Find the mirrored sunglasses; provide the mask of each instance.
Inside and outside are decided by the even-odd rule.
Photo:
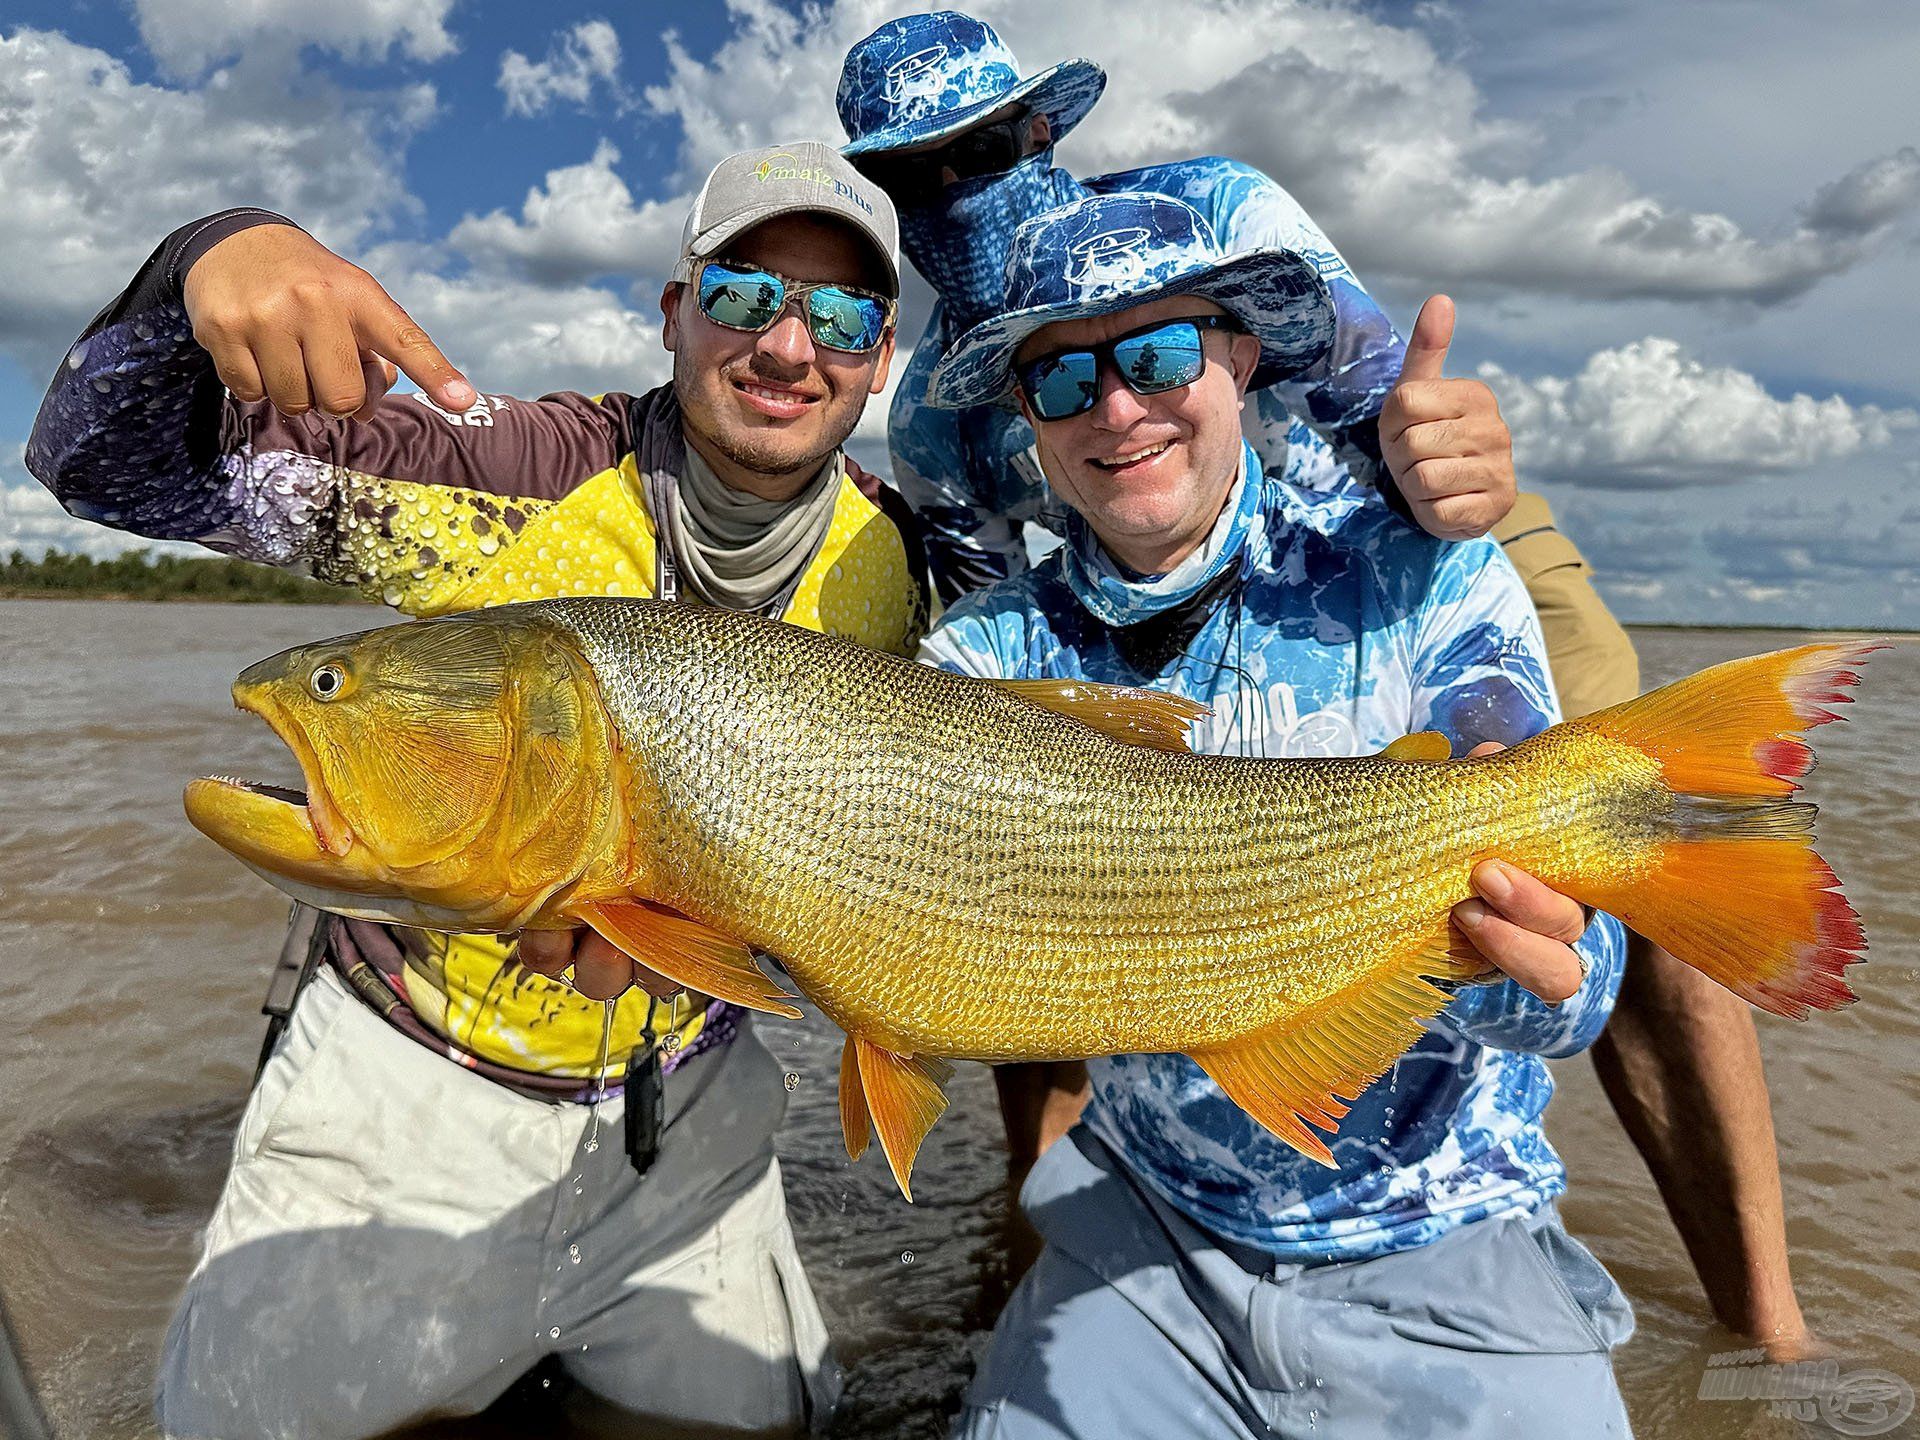
[[[826,283],[799,282],[762,267],[716,259],[703,264],[696,285],[699,308],[709,319],[728,328],[750,332],[765,331],[776,321],[790,301],[802,302],[805,324],[814,343],[829,349],[850,353],[866,353],[882,342],[893,319],[895,302],[890,298],[852,287]]]
[[[1037,419],[1060,420],[1090,411],[1098,401],[1100,365],[1111,364],[1127,387],[1138,394],[1157,394],[1193,383],[1204,370],[1203,330],[1241,331],[1243,327],[1229,316],[1202,315],[1161,322],[1093,346],[1055,351],[1016,366],[1015,378]]]

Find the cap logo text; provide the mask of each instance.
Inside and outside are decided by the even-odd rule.
[[[830,189],[869,215],[874,213],[872,202],[823,167],[801,165],[793,155],[782,152],[763,159],[752,171],[753,178],[761,182],[785,182],[811,184]]]

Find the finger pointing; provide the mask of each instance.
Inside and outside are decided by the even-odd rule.
[[[461,372],[448,360],[422,328],[415,323],[397,303],[376,288],[375,295],[356,306],[355,327],[363,345],[395,364],[434,401],[446,409],[463,411],[473,404],[478,394]]]

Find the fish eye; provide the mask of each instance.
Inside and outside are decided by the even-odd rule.
[[[319,666],[312,674],[309,681],[310,692],[318,700],[325,702],[337,697],[344,687],[346,678],[343,670],[336,663]]]

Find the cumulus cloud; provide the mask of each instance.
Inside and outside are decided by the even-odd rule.
[[[17,550],[36,561],[49,549],[88,554],[97,558],[111,557],[128,549],[144,547],[160,552],[196,553],[193,546],[147,540],[67,515],[52,494],[30,478],[23,460],[24,444],[17,443],[0,447],[0,559]]]
[[[192,90],[138,83],[114,57],[54,33],[22,29],[0,39],[0,194],[6,197],[6,222],[0,226],[0,344],[33,376],[44,373],[89,317],[125,284],[156,242],[170,229],[203,214],[239,204],[261,205],[290,215],[335,246],[356,244],[381,218],[412,205],[397,168],[398,149],[434,109],[434,91],[424,86],[377,94],[355,94],[277,63],[241,63]]]
[[[1757,475],[1804,470],[1889,446],[1898,434],[1920,427],[1920,413],[1851,403],[1836,395],[1820,401],[1806,394],[1776,399],[1750,374],[1731,367],[1711,367],[1689,355],[1673,340],[1652,337],[1593,354],[1576,376],[1523,378],[1489,363],[1479,373],[1496,390],[1515,437],[1516,460],[1524,474],[1593,485],[1638,488],[1734,482]]]
[[[605,88],[622,104],[626,96],[619,78],[621,51],[619,37],[610,23],[599,19],[582,22],[556,36],[545,59],[536,63],[512,48],[503,53],[497,84],[505,97],[506,113],[530,117],[540,114],[558,101],[585,107],[597,88]]]
[[[175,73],[191,75],[262,42],[285,50],[309,44],[357,59],[378,61],[396,50],[414,60],[437,61],[454,53],[458,45],[446,25],[454,0],[213,0],[132,0],[135,19],[148,50]]]
[[[1472,77],[1421,34],[1340,6],[1251,0],[1170,6],[1159,0],[1111,0],[1096,36],[1072,7],[980,0],[969,8],[998,27],[1030,71],[1090,50],[1111,74],[1107,96],[1063,146],[1063,161],[1084,173],[1208,153],[1226,153],[1268,170],[1301,199],[1362,273],[1485,291],[1622,299],[1782,301],[1861,261],[1920,200],[1907,150],[1868,162],[1819,191],[1783,234],[1763,239],[1727,217],[1650,196],[1619,171],[1600,167],[1534,179],[1526,170],[1546,138],[1522,124],[1490,116]],[[646,92],[647,104],[684,122],[683,181],[695,177],[728,151],[804,133],[839,135],[831,98],[848,45],[906,6],[861,0],[795,13],[772,0],[728,0],[734,32],[715,55],[701,60],[668,36],[669,78]],[[783,96],[777,114],[764,101],[769,93]]]
[[[461,219],[448,239],[479,266],[545,284],[570,285],[609,275],[634,280],[636,291],[657,293],[677,257],[680,235],[691,197],[636,204],[631,190],[616,170],[620,152],[604,138],[586,163],[549,170],[542,183],[528,190],[517,217],[502,210]]]
[[[1863,164],[1817,192],[1807,210],[1806,225],[1809,230],[1826,235],[1853,236],[1873,234],[1920,205],[1920,149],[1910,146]]]
[[[359,258],[481,390],[535,395],[565,388],[596,394],[609,390],[641,392],[670,377],[670,356],[662,347],[657,317],[629,306],[603,288],[586,284],[543,284],[478,272],[447,274],[443,253],[416,246],[387,245],[372,250]]]

